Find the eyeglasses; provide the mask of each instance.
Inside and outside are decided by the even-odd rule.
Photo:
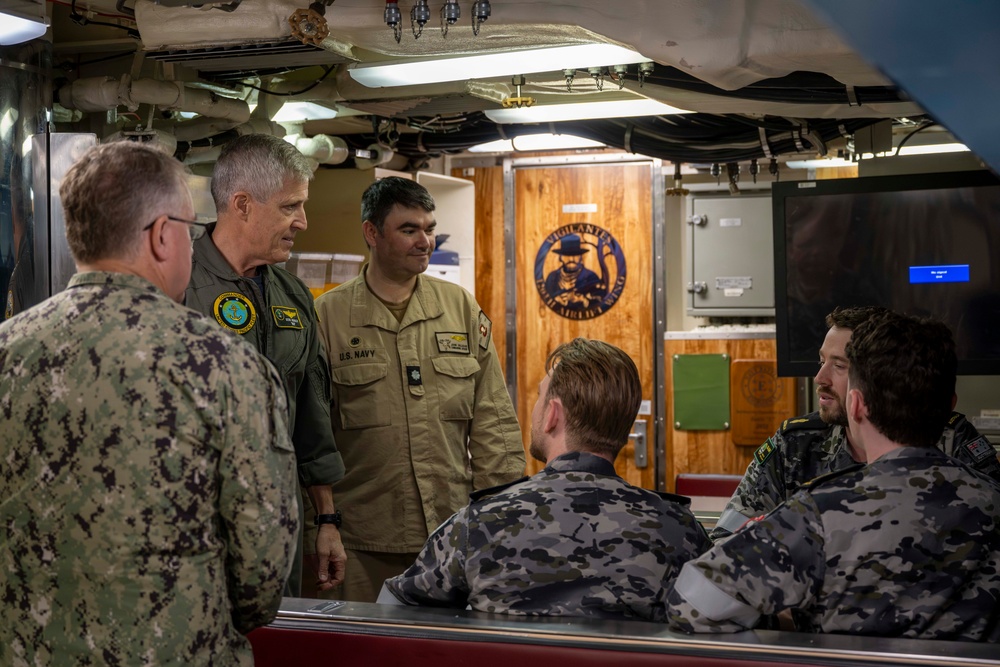
[[[196,240],[202,237],[206,232],[208,226],[215,223],[215,220],[190,220],[169,216],[166,216],[168,220],[189,225],[189,233],[192,240]],[[152,228],[156,221],[156,219],[140,230],[144,232]]]

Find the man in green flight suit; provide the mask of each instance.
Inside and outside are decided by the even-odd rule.
[[[250,342],[275,365],[284,383],[289,409],[289,428],[296,454],[300,484],[308,494],[316,514],[316,576],[321,590],[341,583],[346,558],[339,534],[340,516],[335,510],[331,485],[343,477],[344,467],[330,425],[330,387],[328,363],[317,332],[317,319],[310,290],[297,277],[273,265],[288,260],[297,233],[308,227],[304,208],[313,171],[307,159],[288,143],[271,135],[244,135],[225,145],[213,172],[212,189],[219,220],[195,245],[191,279],[186,294],[186,305],[213,317],[224,328]],[[302,575],[301,544],[286,594],[294,597],[300,595]]]

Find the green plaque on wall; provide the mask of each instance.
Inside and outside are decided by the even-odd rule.
[[[674,427],[679,430],[724,430],[730,427],[730,359],[728,354],[690,354],[673,356],[672,363],[674,414]]]

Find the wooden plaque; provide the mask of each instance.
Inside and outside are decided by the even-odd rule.
[[[794,378],[778,378],[775,360],[753,360],[734,360],[731,365],[731,396],[732,440],[735,445],[758,446],[773,434],[784,419],[795,416]]]

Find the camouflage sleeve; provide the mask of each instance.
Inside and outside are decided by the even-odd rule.
[[[749,520],[771,511],[784,502],[786,492],[783,471],[786,449],[784,437],[780,430],[756,450],[743,478],[722,513],[710,536],[713,541],[724,539],[737,530]]]
[[[464,609],[468,604],[470,590],[465,571],[469,526],[469,507],[465,507],[439,526],[428,539],[413,565],[403,573],[385,581],[385,587],[396,598],[406,605],[443,607]]]
[[[469,435],[469,445],[474,490],[484,489],[515,480],[523,476],[526,463],[520,428],[500,367],[499,359],[492,341],[492,322],[479,310],[477,327],[480,333],[476,338],[476,348],[480,369],[475,378],[475,396],[474,413]]]
[[[750,524],[700,557],[685,564],[678,578],[668,593],[668,621],[672,628],[687,632],[734,632],[753,628],[761,616],[800,606],[815,598],[821,586],[825,569],[822,526],[818,510],[808,494],[800,493],[766,517]]]
[[[299,528],[295,476],[295,454],[288,436],[286,403],[280,377],[268,361],[248,349],[244,355],[233,355],[230,388],[223,407],[223,444],[219,471],[221,532],[225,547],[226,579],[234,627],[244,634],[271,621],[277,612],[285,582],[290,571]]]
[[[343,478],[345,469],[342,457],[335,444],[330,413],[332,387],[328,362],[324,345],[320,342],[319,325],[316,315],[313,311],[307,317],[311,332],[307,342],[309,359],[304,380],[301,384],[296,398],[296,413],[293,436],[298,464],[298,473],[303,487],[329,485]]]
[[[1000,481],[1000,463],[996,450],[987,438],[979,433],[977,429],[961,413],[953,413],[942,435],[942,446],[944,451],[966,465],[975,469],[987,475],[996,481]]]

